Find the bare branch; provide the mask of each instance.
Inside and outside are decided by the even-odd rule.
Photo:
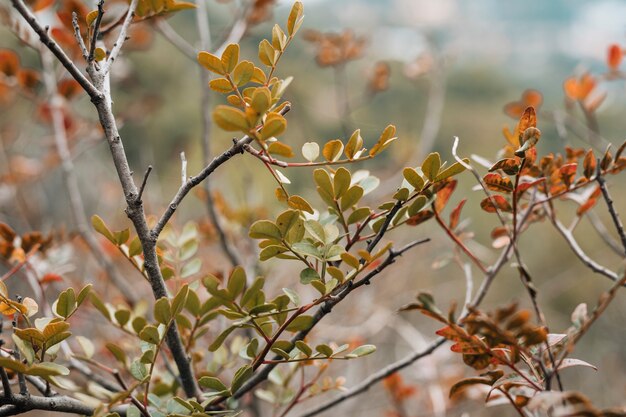
[[[33,410],[37,410],[69,413],[83,415],[92,415],[94,411],[93,407],[73,398],[66,396],[43,397],[19,394],[16,394],[11,397],[10,402],[0,406],[0,416],[10,416],[27,412]]]
[[[433,342],[425,349],[419,352],[415,352],[396,362],[385,367],[371,375],[355,386],[332,400],[315,407],[297,417],[309,417],[317,415],[331,408],[348,399],[367,391],[373,386],[387,377],[412,364],[418,360],[431,354],[445,342],[445,338],[439,338]]]
[[[605,276],[613,281],[618,281],[619,277],[616,273],[599,264],[589,257],[582,249],[571,232],[557,219],[550,215],[552,223],[566,241],[572,250],[581,261],[590,269],[595,272]]]
[[[144,175],[141,186],[140,187],[137,199],[141,201],[142,200],[142,196],[146,186],[149,176],[153,169],[152,165],[149,165]]]
[[[151,232],[151,237],[155,240],[160,234],[164,227],[169,221],[175,212],[178,206],[188,193],[205,179],[221,165],[235,156],[244,152],[244,147],[253,141],[253,137],[246,136],[234,142],[232,146],[221,154],[216,157],[195,176],[190,177],[183,186],[181,186],[165,211],[154,227]],[[291,109],[288,105],[281,109],[280,114],[283,115]]]
[[[621,241],[624,248],[624,252],[622,252],[622,255],[626,254],[626,234],[622,223],[619,217],[619,215],[616,211],[612,199],[606,186],[606,182],[601,172],[601,165],[599,160],[597,164],[598,168],[597,175],[596,179],[599,185],[608,208],[610,214]]]
[[[192,61],[197,63],[197,56],[199,51],[190,44],[183,38],[179,35],[177,31],[173,29],[169,23],[164,19],[156,19],[154,25],[160,34],[169,42],[188,58]]]
[[[74,35],[83,57],[87,62],[89,57],[89,52],[87,48],[81,35],[80,28],[78,21],[78,17],[76,12],[72,12],[72,24],[74,31]]]
[[[130,25],[134,17],[136,8],[139,0],[131,0],[127,14],[125,19],[121,27],[120,32],[117,39],[103,68],[103,74],[107,74],[110,70],[113,63],[119,54],[123,45],[127,38],[127,32]]]
[[[133,291],[127,282],[116,269],[113,263],[102,249],[93,235],[88,222],[74,166],[69,148],[62,112],[62,97],[58,94],[57,87],[51,55],[43,49],[41,56],[43,67],[43,75],[45,87],[50,98],[50,108],[56,149],[61,161],[64,183],[68,196],[70,210],[80,236],[84,240],[93,256],[106,272],[110,279],[130,305],[135,305],[138,300],[136,291]]]

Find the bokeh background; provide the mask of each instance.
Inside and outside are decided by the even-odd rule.
[[[389,197],[399,185],[402,167],[418,165],[428,152],[437,151],[449,161],[454,136],[460,137],[460,155],[478,155],[493,161],[504,142],[501,129],[516,123],[501,110],[530,87],[544,93],[538,128],[542,129],[539,156],[568,146],[590,148],[585,135],[576,134],[586,122],[580,112],[564,108],[563,80],[572,75],[605,72],[607,48],[611,43],[626,44],[626,2],[613,0],[582,1],[568,0],[505,2],[494,0],[343,0],[304,0],[306,18],[302,31],[280,63],[279,75],[295,77],[286,96],[293,104],[284,141],[297,150],[305,141],[327,141],[359,127],[369,147],[388,123],[397,125],[399,139],[383,156],[360,166],[380,178],[381,186],[367,198],[373,203]],[[186,152],[190,174],[201,168],[201,117],[199,68],[157,32],[148,41],[149,47],[127,52],[115,71],[114,90],[115,110],[123,122],[122,137],[136,174],[151,164],[155,167],[146,196],[148,212],[158,214],[177,189],[180,178],[179,152]],[[312,335],[317,340],[365,341],[378,345],[378,353],[358,361],[333,363],[330,373],[346,376],[348,388],[372,372],[428,344],[438,325],[416,313],[395,313],[399,307],[411,301],[418,290],[430,290],[442,306],[465,297],[465,275],[450,258],[454,246],[435,224],[427,224],[392,234],[398,243],[429,236],[433,241],[412,251],[370,286],[340,306]],[[0,170],[18,169],[38,175],[16,185],[6,182],[0,185],[0,219],[21,231],[65,228],[71,234],[73,226],[59,168],[46,169],[41,162],[53,144],[48,127],[37,120],[35,107],[27,100],[19,100],[0,110],[3,149]],[[582,301],[593,305],[611,282],[585,269],[549,223],[534,225],[519,243],[553,333],[567,329],[572,311]],[[623,406],[626,393],[626,306],[621,295],[578,346],[573,356],[594,364],[599,369],[575,368],[562,372],[566,388],[584,392],[600,407]],[[225,228],[243,257],[249,261],[255,258],[254,242],[246,240],[246,229],[255,219],[272,218],[283,209],[274,199],[274,181],[258,161],[246,155],[227,164],[210,177]],[[516,413],[507,405],[484,409],[481,392],[470,392],[463,398],[448,400],[449,385],[472,372],[463,367],[460,359],[445,347],[401,372],[405,382],[417,388],[406,404],[407,416],[512,416]],[[72,147],[87,214],[98,213],[119,230],[129,225],[123,212],[124,204],[106,144],[97,138],[75,138]],[[474,247],[484,259],[493,262],[497,254],[488,235],[498,220],[478,208],[482,197],[469,175],[464,175],[451,205],[468,197],[463,216],[479,244]],[[308,30],[339,33],[347,29],[364,41],[362,53],[340,69],[318,66],[316,45],[304,39]],[[595,150],[601,154],[609,142],[617,146],[624,140],[625,84],[620,80],[598,86],[607,96],[597,113],[602,137]],[[203,256],[203,271],[214,272],[227,268],[199,195],[186,201],[173,221],[179,229],[188,221],[199,221],[207,249]],[[326,415],[382,416],[391,409],[388,395],[380,385]],[[498,277],[484,305],[488,308],[516,301],[528,308],[529,300],[514,269],[506,267]],[[241,41],[242,57],[255,60],[258,41],[270,35],[273,22],[284,22],[291,2],[278,1],[267,20],[251,27]],[[211,31],[216,44],[225,38],[240,6],[237,1],[208,1]],[[607,248],[584,220],[575,235],[591,257],[616,270],[621,261]],[[70,251],[59,254],[58,269],[72,279],[96,279],[91,264]],[[277,287],[296,285],[298,270],[277,261],[259,266]],[[285,172],[292,181],[291,190],[319,204],[309,169],[299,168]],[[197,43],[194,11],[183,11],[167,21],[191,44]],[[0,45],[19,51],[23,62],[37,68],[37,58],[2,27]],[[377,62],[389,65],[388,89],[373,94],[368,88]],[[618,210],[626,207],[623,175],[609,179]],[[230,146],[231,136],[215,128],[211,134],[213,155]],[[95,115],[86,97],[77,102],[77,111],[93,119]],[[556,204],[564,219],[570,219],[576,209],[564,201]],[[559,124],[559,116],[570,115],[577,130]],[[597,215],[610,227],[602,202]],[[212,92],[214,105],[224,98]],[[475,272],[475,288],[481,276]]]

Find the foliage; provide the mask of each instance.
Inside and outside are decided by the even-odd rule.
[[[365,380],[365,389],[382,380],[397,414],[404,415],[407,400],[419,391],[395,372],[434,351],[445,339],[468,367],[484,373],[452,383],[450,397],[476,385],[489,385],[488,404],[504,398],[521,415],[619,415],[617,411],[599,410],[582,393],[563,391],[560,370],[572,366],[594,366],[567,356],[614,298],[626,277],[588,258],[572,236],[575,226],[604,199],[620,240],[616,252],[623,262],[626,237],[605,181],[626,168],[625,143],[614,152],[607,148],[598,159],[593,150],[565,147],[563,154],[538,155],[542,94],[531,89],[503,108],[518,124],[503,131],[506,142],[494,163],[486,158],[461,158],[457,153],[458,137],[447,162],[439,152],[428,152],[416,166],[391,167],[399,173],[394,185],[378,188],[382,180],[355,165],[381,156],[398,139],[396,126],[388,124],[373,138],[344,122],[345,137],[303,143],[298,152],[287,134],[290,103],[285,98],[293,77],[279,75],[281,59],[288,51],[304,20],[303,3],[294,2],[284,26],[275,24],[253,58],[244,56],[238,42],[226,42],[222,47],[199,52],[184,43],[208,81],[208,88],[223,97],[221,103],[210,107],[203,126],[208,133],[210,122],[238,136],[230,147],[211,160],[205,143],[205,166],[196,176],[188,176],[186,154],[181,154],[181,185],[161,215],[145,214],[155,207],[146,203],[152,166],[136,184],[117,128],[124,115],[114,114],[110,71],[119,64],[121,47],[145,47],[140,31],[164,30],[165,16],[193,11],[206,21],[205,9],[188,2],[135,0],[113,4],[122,12],[106,14],[104,0],[92,12],[75,0],[28,2],[11,0],[20,17],[9,15],[16,35],[40,55],[42,68],[26,68],[15,51],[0,50],[0,102],[16,103],[18,94],[36,106],[39,119],[54,133],[57,158],[47,162],[47,169],[61,164],[78,234],[125,300],[119,302],[98,282],[67,287],[65,279],[50,267],[51,251],[69,240],[61,233],[23,232],[0,222],[0,255],[7,268],[0,287],[0,313],[11,321],[11,332],[4,333],[0,355],[4,416],[34,409],[106,416],[180,416],[237,415],[259,399],[283,415],[332,391],[344,391],[345,378],[331,375],[335,361],[357,361],[378,349],[366,341],[346,344],[340,335],[311,333],[315,326],[355,291],[362,291],[404,254],[430,239],[416,239],[402,246],[389,239],[391,232],[435,222],[454,244],[454,257],[469,282],[473,265],[485,279],[475,295],[470,289],[459,317],[454,304],[446,315],[439,310],[431,294],[423,292],[402,311],[417,310],[445,325],[435,333],[440,337],[425,353],[394,364]],[[589,270],[615,281],[590,314],[582,303],[572,315],[572,326],[561,334],[550,333],[518,241],[535,223],[550,221]],[[200,221],[178,225],[172,218],[187,195],[218,168],[236,158],[257,159],[276,183],[273,194],[281,209],[277,215],[245,223],[247,234],[235,238],[256,242],[258,255],[251,265],[233,248],[215,213],[219,198],[207,188],[204,195],[212,222],[209,232]],[[93,130],[105,136],[120,181],[130,225],[116,231],[105,214],[94,214],[88,226],[76,180],[68,143]],[[591,144],[600,138],[595,113],[605,97],[595,91],[598,80],[621,80],[622,48],[613,44],[609,49],[606,74],[596,77],[588,73],[564,81],[568,108],[578,105],[587,123]],[[469,196],[458,180],[470,171],[484,193],[480,207],[499,223],[491,232],[492,246],[502,252],[492,266],[472,248],[478,243],[461,214]],[[315,45],[317,64],[340,71],[363,54],[366,40],[348,31],[334,35],[308,30],[304,38]],[[534,312],[509,304],[490,312],[479,307],[496,275],[512,258]],[[388,89],[389,64],[377,62],[366,84],[367,100]],[[266,262],[275,262],[299,273],[282,289],[260,274]],[[222,274],[205,248],[205,234],[216,234],[232,265]],[[296,168],[309,168],[317,198],[296,194],[289,178]],[[249,25],[268,18],[272,2],[257,2],[240,18]],[[576,204],[573,226],[563,227],[557,205],[564,199]],[[32,297],[21,297],[3,282],[25,275]],[[85,91],[99,115],[98,125],[76,107]],[[330,404],[322,403],[305,415],[313,415],[363,391],[352,388]],[[55,26],[43,28],[38,21],[44,11],[55,13]],[[136,296],[144,287],[152,292],[151,302]],[[84,322],[108,329],[104,337]],[[10,179],[17,184],[34,179],[16,175]],[[73,78],[58,76],[62,64]],[[458,190],[463,198],[447,210]],[[121,265],[133,273],[119,278]],[[348,120],[350,107],[346,101],[343,117]],[[479,175],[481,162],[488,172]]]

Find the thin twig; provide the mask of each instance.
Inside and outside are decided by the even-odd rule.
[[[600,187],[603,196],[616,229],[619,236],[624,249],[623,255],[626,254],[626,234],[622,223],[619,217],[619,215],[616,211],[612,199],[606,186],[606,182],[602,174],[601,169],[601,164],[598,160],[597,165],[598,169],[596,179]]]
[[[142,200],[143,193],[145,189],[149,176],[153,168],[152,165],[149,165],[144,175],[139,191],[138,196],[138,200]]]
[[[174,214],[180,203],[191,190],[209,176],[213,171],[236,155],[243,153],[245,145],[251,143],[254,139],[250,136],[246,136],[234,142],[232,146],[214,159],[207,165],[195,176],[190,177],[185,184],[181,186],[163,214],[159,219],[154,227],[150,232],[152,239],[156,239]],[[280,110],[281,116],[290,110],[290,106],[287,105]]]
[[[83,39],[80,31],[80,27],[78,21],[78,16],[76,12],[72,12],[72,24],[74,31],[74,35],[81,51],[83,58],[87,62],[89,58],[89,53]]]
[[[89,53],[87,60],[88,64],[94,61],[95,52],[96,48],[96,44],[99,34],[100,27],[104,13],[104,0],[100,0],[97,5],[98,13],[95,21],[91,39]]]
[[[103,73],[108,74],[113,63],[118,56],[120,52],[123,45],[127,38],[127,32],[130,25],[135,15],[135,11],[139,0],[131,0],[125,19],[121,27],[120,32],[117,39],[114,44],[109,56],[103,68]]]

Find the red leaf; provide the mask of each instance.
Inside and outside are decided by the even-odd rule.
[[[450,222],[449,227],[452,231],[453,230],[455,229],[459,222],[460,214],[463,207],[467,200],[463,199],[453,210],[450,215]]]
[[[623,52],[620,46],[616,44],[613,44],[609,46],[607,57],[607,65],[611,71],[616,71],[619,67],[623,58]]]
[[[52,273],[47,273],[41,278],[40,283],[43,284],[54,282],[61,282],[64,280],[63,279],[60,275]]]
[[[444,187],[439,190],[436,194],[435,204],[434,204],[436,212],[441,212],[445,207],[456,186],[457,182],[456,180],[452,180],[447,182]]]

